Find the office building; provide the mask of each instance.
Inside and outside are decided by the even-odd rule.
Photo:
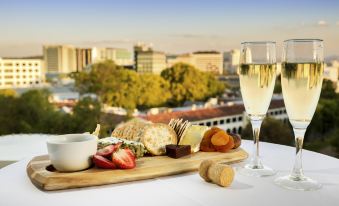
[[[324,79],[327,79],[332,81],[336,87],[336,92],[339,93],[339,61],[335,60],[334,60],[327,64],[325,64],[324,71]]]
[[[46,45],[44,46],[43,47],[43,55],[46,66],[46,71],[47,73],[56,74],[66,74],[77,71],[76,58],[76,50],[73,46],[67,45]]]
[[[5,59],[0,58],[0,89],[11,88],[18,88],[37,87],[41,85],[44,81],[44,76],[43,61],[40,59],[11,59],[3,58]]]
[[[215,74],[222,74],[223,70],[223,57],[221,53],[220,52],[212,51],[201,51],[197,52],[194,52],[193,54],[193,58],[194,66],[200,70],[203,71],[207,72],[211,72]]]
[[[338,83],[339,75],[339,61],[334,60],[327,64],[325,64],[324,69],[324,79],[328,79],[336,83],[337,81]]]
[[[147,73],[160,74],[162,70],[164,70],[166,67],[166,57],[164,53],[163,52],[149,51],[145,51],[141,52],[138,52],[137,57],[137,63],[136,68],[137,72],[142,74]]]
[[[135,44],[133,49],[134,53],[134,62],[135,68],[134,68],[136,71],[138,63],[138,59],[137,58],[139,53],[142,52],[148,52],[153,51],[152,45],[151,44],[147,44],[139,42],[140,43]]]
[[[215,74],[222,74],[223,64],[223,58],[221,53],[214,51],[198,51],[200,52],[196,52],[187,54],[179,55],[174,58],[172,57],[167,59],[167,66],[171,68],[174,64],[181,63],[189,64],[202,71],[207,72],[211,72]]]
[[[190,65],[195,66],[194,58],[193,54],[189,53],[185,54],[179,55],[176,56],[172,55],[171,56],[167,56],[167,67],[171,67],[176,64],[179,63],[189,64]]]
[[[76,51],[76,71],[79,72],[81,71],[89,65],[92,64],[92,49],[90,48],[77,48]]]
[[[240,51],[236,49],[226,52],[224,52],[223,61],[223,73],[226,74],[236,74],[238,65],[239,65],[240,57]]]
[[[92,50],[92,62],[95,63],[102,62],[106,60],[112,60],[116,65],[123,66],[129,66],[133,64],[132,55],[132,53],[126,49],[118,48],[102,48],[94,47]]]

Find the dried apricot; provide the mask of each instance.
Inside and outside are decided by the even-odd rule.
[[[223,130],[220,130],[222,129],[215,127],[213,127],[211,128],[205,132],[203,137],[206,138],[210,138],[216,133]]]
[[[212,136],[211,141],[211,143],[215,146],[221,146],[225,145],[229,142],[230,136],[223,131],[220,131],[216,133]]]
[[[200,145],[200,150],[204,152],[214,152],[217,150],[213,147],[205,146],[204,145]]]
[[[227,152],[233,148],[234,146],[234,140],[232,136],[230,136],[229,141],[226,145],[220,146],[214,146],[215,149],[219,152],[223,152],[223,153]]]
[[[200,144],[200,149],[201,151],[210,152],[214,152],[215,150],[215,149],[212,143],[211,144],[211,139],[213,135],[220,131],[222,131],[221,129],[216,127],[213,127],[211,128],[205,132],[202,140]]]

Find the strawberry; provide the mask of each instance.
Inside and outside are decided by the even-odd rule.
[[[114,145],[110,145],[103,148],[97,151],[96,155],[99,155],[105,157],[111,157],[113,152],[117,150],[119,147],[120,149],[120,147],[122,143],[118,143]]]
[[[113,153],[112,156],[112,162],[118,167],[122,169],[131,169],[135,167],[136,165],[136,158],[132,151],[130,149],[126,148],[124,149],[120,149]]]
[[[106,158],[102,156],[98,155],[94,155],[93,157],[93,161],[95,165],[99,168],[108,169],[116,169],[116,165],[112,162]]]

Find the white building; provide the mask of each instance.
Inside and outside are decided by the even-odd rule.
[[[148,51],[144,52],[138,52],[137,59],[137,64],[136,66],[137,72],[142,74],[147,73],[160,74],[166,67],[166,57],[164,53],[162,52],[151,51]]]
[[[193,124],[209,126],[216,126],[226,131],[236,133],[241,133],[243,129],[248,123],[248,121],[243,104],[230,104],[232,105],[227,105],[215,107],[181,111],[160,113],[155,115],[140,116],[149,121],[156,123],[168,123],[172,119],[181,118],[189,121]],[[270,106],[268,110],[267,115],[280,120],[287,122],[288,118],[284,103],[282,99],[278,99],[276,100],[272,100]]]
[[[336,92],[339,93],[339,61],[335,60],[333,62],[332,60],[329,64],[325,64],[324,71],[324,79],[328,79],[334,82],[336,86]]]
[[[73,46],[69,45],[44,45],[43,48],[43,53],[44,59],[46,66],[46,72],[49,73],[54,74],[52,73],[59,74],[66,74],[77,71],[76,56],[76,50]]]
[[[337,61],[332,61],[331,63],[327,64],[325,64],[324,71],[324,79],[328,79],[336,83],[337,81],[338,83],[339,73],[339,62]]]
[[[223,63],[224,70],[224,74],[235,74],[237,70],[238,64],[239,66],[240,56],[240,51],[238,49],[234,49],[227,52],[224,52]]]
[[[193,54],[194,60],[194,66],[200,70],[202,71],[211,72],[217,74],[222,74],[223,70],[223,57],[221,53],[220,52],[210,51],[202,51],[200,52],[194,52]]]
[[[84,70],[88,65],[92,64],[92,49],[90,48],[77,48],[76,51],[76,58],[77,72],[80,72]]]
[[[178,63],[182,63],[189,64],[204,72],[211,72],[217,74],[222,74],[223,70],[223,58],[221,53],[213,51],[203,51],[199,52],[195,52],[190,54],[187,54],[179,55],[174,58],[168,58],[167,61],[167,67],[171,67],[176,64]]]
[[[101,62],[107,60],[112,60],[116,65],[125,66],[129,66],[133,64],[132,53],[126,49],[118,48],[103,48],[95,47],[93,48],[92,49],[92,62],[95,63]]]
[[[41,85],[44,81],[44,77],[45,75],[43,67],[43,61],[40,59],[6,59],[8,58],[2,59],[0,58],[0,89],[9,88],[18,88],[37,87]]]

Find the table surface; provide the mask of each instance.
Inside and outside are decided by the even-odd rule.
[[[18,161],[27,157],[35,156],[40,154],[47,153],[46,139],[52,135],[36,134],[16,134],[14,135],[10,135],[0,136],[0,161]]]
[[[0,169],[0,205],[8,206],[21,205],[48,206],[73,204],[85,206],[86,204],[90,206],[103,204],[114,205],[135,205],[139,204],[144,205],[215,205],[288,205],[339,205],[339,160],[325,155],[308,151],[304,151],[304,168],[306,174],[322,183],[323,187],[317,191],[293,191],[284,189],[276,186],[273,181],[277,176],[261,178],[243,176],[236,173],[235,179],[232,185],[226,189],[203,181],[197,173],[189,173],[175,176],[171,176],[142,181],[78,189],[47,192],[37,189],[30,181],[26,174],[26,166],[32,157],[28,157],[20,161]],[[266,164],[274,168],[278,171],[278,175],[287,174],[293,165],[295,149],[292,147],[266,143],[260,143],[261,154]],[[250,152],[252,148],[252,142],[248,141],[243,141],[242,147],[246,150]],[[45,151],[44,147],[41,151]]]

